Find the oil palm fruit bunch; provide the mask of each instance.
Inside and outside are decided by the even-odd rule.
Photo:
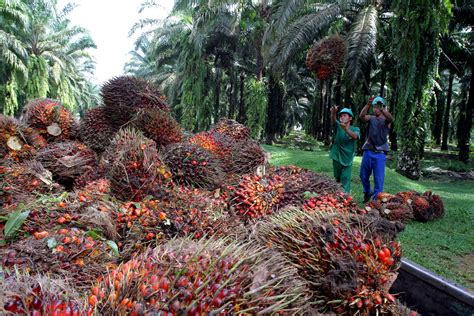
[[[433,219],[438,218],[440,218],[444,216],[444,204],[440,196],[434,194],[430,191],[426,191],[423,195],[428,201],[432,210],[433,218]]]
[[[315,195],[308,198],[304,203],[302,209],[309,213],[318,212],[334,211],[342,213],[359,213],[359,209],[357,205],[353,200],[352,196],[350,196],[342,192],[335,194],[327,194]]]
[[[51,99],[45,98],[31,100],[24,108],[22,118],[26,124],[34,129],[49,142],[69,140],[71,136],[71,131],[74,120],[72,114],[60,103]]]
[[[142,131],[145,136],[153,140],[160,147],[167,146],[167,145],[180,142],[183,138],[183,132],[181,127],[171,115],[169,111],[158,109],[145,109],[138,111],[131,123],[132,126],[141,131]]]
[[[376,199],[367,203],[365,209],[370,212],[374,210],[378,212],[382,217],[392,221],[399,221],[405,223],[413,219],[414,216],[413,211],[411,204],[404,200],[404,197],[384,192],[378,194]]]
[[[382,217],[392,221],[399,221],[405,223],[411,221],[414,217],[413,209],[409,203],[400,202],[400,200],[396,198],[397,199],[387,200],[385,203],[381,200],[371,201],[366,204],[366,210],[370,211],[375,209]]]
[[[13,161],[20,162],[28,159],[32,159],[36,153],[38,149],[45,147],[47,144],[46,140],[31,128],[27,127],[12,117],[5,116],[0,114],[0,163],[7,159]]]
[[[340,185],[332,179],[309,170],[291,165],[289,166],[283,166],[269,170],[269,175],[276,175],[282,182],[284,189],[278,207],[282,208],[289,205],[300,206],[305,202],[305,197],[308,192],[319,195],[323,195],[332,194],[336,196],[342,192]]]
[[[175,183],[190,186],[212,189],[218,188],[221,184],[224,176],[220,161],[216,159],[207,151],[200,146],[195,144],[178,143],[168,146],[166,149],[163,158],[165,163],[170,169]]]
[[[159,158],[155,142],[143,136],[142,133],[133,129],[128,128],[119,131],[104,154],[103,159],[103,164],[106,168],[106,177],[110,182],[112,192],[116,197],[125,201],[129,200],[138,201],[147,195],[151,189],[158,185],[164,185],[170,181],[171,174]]]
[[[246,126],[232,119],[223,118],[213,126],[212,130],[216,132],[227,136],[233,139],[237,142],[246,141],[250,139],[250,129]]]
[[[109,121],[108,114],[103,106],[101,106],[91,109],[86,112],[84,117],[81,121],[79,131],[79,139],[89,147],[99,154],[105,150],[110,143],[118,129],[117,127],[113,125],[111,121]]]
[[[103,100],[108,117],[115,127],[120,127],[130,122],[134,115],[141,109],[155,109],[170,110],[164,101],[164,97],[154,85],[142,78],[130,76],[121,76],[113,78],[104,84],[101,89],[100,94]]]
[[[314,44],[310,49],[307,54],[305,63],[308,69],[314,73],[319,80],[324,80],[337,73],[341,70],[344,64],[347,52],[347,45],[344,39],[340,36],[332,36],[321,40]]]
[[[235,147],[232,153],[231,166],[230,171],[237,174],[251,174],[256,173],[258,167],[265,165],[267,161],[265,152],[257,142],[253,140],[247,140],[247,141],[239,143],[239,145]]]
[[[288,208],[259,223],[256,228],[256,238],[262,243],[282,253],[298,270],[300,275],[310,283],[312,292],[318,300],[319,312],[331,312],[350,315],[359,313],[364,315],[383,314],[387,305],[393,304],[394,297],[388,293],[387,283],[392,281],[394,272],[398,269],[401,253],[399,245],[388,235],[379,230],[380,226],[395,225],[388,221],[377,217],[370,221],[366,219],[367,215],[342,214],[334,212],[317,212],[310,214],[296,208]]]
[[[55,142],[40,150],[37,155],[36,160],[42,163],[45,168],[52,172],[54,180],[68,189],[72,189],[75,180],[85,173],[98,168],[98,163],[96,153],[90,149],[85,144],[75,141],[66,141],[64,142]]]
[[[0,205],[5,206],[21,202],[25,203],[36,198],[36,194],[43,194],[60,190],[61,188],[58,184],[54,183],[51,172],[45,169],[42,164],[36,161],[25,161],[25,162],[5,167],[0,165]]]
[[[3,260],[3,265],[7,267],[14,267],[26,269],[30,269],[32,273],[51,273],[71,280],[78,288],[88,286],[100,276],[105,273],[108,268],[114,267],[118,256],[115,244],[104,239],[93,239],[86,231],[76,228],[58,228],[47,231],[35,232],[32,236],[14,243],[7,248],[0,249],[0,253]]]
[[[186,239],[176,239],[154,249],[150,249],[113,270],[91,289],[89,300],[91,307],[102,314],[119,315],[125,314],[134,315],[161,314],[186,315],[209,315],[272,314],[279,313],[294,314],[301,313],[306,306],[307,292],[304,281],[296,275],[296,270],[285,263],[284,259],[277,254],[264,249],[219,239],[193,241]],[[93,293],[104,293],[103,298]]]
[[[78,176],[74,179],[73,187],[75,190],[80,189],[86,186],[90,183],[91,183],[104,179],[106,170],[105,166],[100,164],[95,168],[86,170],[84,173]]]
[[[229,201],[234,213],[242,218],[242,220],[246,222],[252,219],[260,218],[270,214],[274,211],[277,205],[283,191],[283,187],[278,176],[268,177],[261,177],[257,175],[244,175],[237,186],[229,188]]]
[[[3,315],[30,315],[34,316],[47,315],[73,315],[77,316],[87,314],[88,306],[71,284],[67,283],[65,280],[44,275],[38,275],[32,276],[23,271],[5,272],[0,280],[0,313]]]
[[[227,136],[223,134],[216,133],[216,132],[209,131],[207,132],[201,132],[196,134],[189,138],[188,143],[199,145],[210,153],[215,157],[220,160],[224,169],[230,168],[232,161],[232,153],[234,149],[235,144],[234,140]]]

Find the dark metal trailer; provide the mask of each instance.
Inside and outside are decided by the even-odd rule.
[[[474,292],[471,292],[408,260],[403,258],[397,279],[391,287],[391,293],[400,293],[399,298],[402,303],[423,315],[438,315],[442,316],[461,315],[474,315]]]

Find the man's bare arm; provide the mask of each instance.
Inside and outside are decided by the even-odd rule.
[[[359,114],[360,119],[364,120],[365,121],[369,121],[371,117],[370,115],[367,115],[367,113],[370,107],[370,100],[364,107],[361,111],[360,116]]]
[[[385,117],[388,123],[394,122],[393,121],[393,117],[389,111],[384,108],[383,107],[381,111],[382,113]]]

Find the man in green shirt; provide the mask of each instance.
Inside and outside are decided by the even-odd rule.
[[[345,192],[350,193],[350,188],[353,158],[355,154],[356,142],[360,136],[360,132],[359,128],[351,126],[351,122],[353,118],[353,112],[348,108],[343,108],[338,115],[339,119],[336,118],[338,107],[334,105],[331,109],[331,121],[334,126],[335,133],[334,136],[334,140],[331,148],[330,157],[333,161],[333,169],[335,178],[337,182],[340,182]]]

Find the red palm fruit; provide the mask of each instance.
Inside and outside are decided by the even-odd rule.
[[[114,126],[107,116],[104,106],[100,106],[89,110],[85,114],[84,118],[81,120],[79,130],[79,139],[92,149],[98,153],[102,153],[110,143],[118,129],[118,127]]]
[[[129,123],[135,114],[141,109],[160,109],[168,111],[169,107],[164,101],[164,97],[154,85],[142,78],[129,76],[114,77],[102,86],[100,94],[105,105],[105,111],[109,120],[117,128]]]
[[[98,164],[96,154],[84,144],[74,141],[68,141],[53,143],[39,151],[36,159],[43,164],[45,168],[52,172],[54,180],[63,185],[68,189],[71,189],[76,178],[80,177],[82,175],[98,168]]]
[[[440,196],[438,195],[432,194],[432,192],[430,191],[426,191],[423,195],[428,201],[432,210],[433,218],[440,218],[444,216],[444,204]]]
[[[45,98],[41,99],[36,99],[29,102],[24,108],[22,118],[26,124],[34,129],[49,142],[61,140],[68,140],[71,136],[73,123],[74,121],[73,117],[69,110],[64,107],[60,102],[50,99]]]
[[[0,161],[7,159],[20,162],[28,159],[32,159],[38,150],[46,146],[47,144],[46,140],[33,129],[22,124],[14,118],[6,116],[0,114]]]
[[[168,313],[180,314],[191,310],[201,314],[213,314],[219,312],[223,314],[238,314],[243,310],[257,314],[264,311],[271,314],[278,312],[296,314],[303,311],[307,306],[305,302],[309,297],[304,281],[296,275],[296,270],[285,262],[282,257],[274,252],[250,245],[216,239],[196,241],[185,239],[175,239],[153,249],[149,249],[132,260],[135,264],[125,263],[109,273],[97,286],[104,290],[106,298],[110,292],[118,295],[116,300],[99,299],[96,305],[103,314],[130,314],[138,303],[142,307],[143,314]],[[141,288],[152,288],[156,288],[152,295],[143,296]],[[113,283],[120,281],[120,291],[116,291]],[[125,300],[136,305],[119,304]]]
[[[227,136],[233,139],[238,142],[250,140],[250,129],[246,126],[236,121],[231,119],[223,118],[216,123],[211,130],[216,132]]]

